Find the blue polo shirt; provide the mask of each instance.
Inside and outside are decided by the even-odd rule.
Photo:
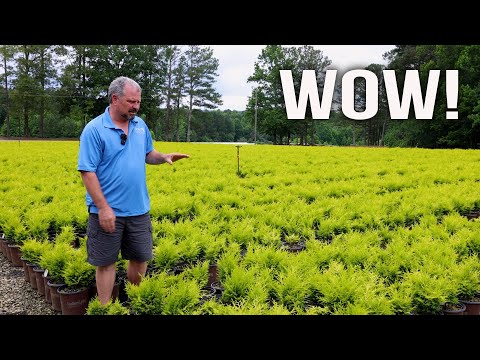
[[[150,201],[146,181],[146,155],[153,150],[152,138],[146,123],[137,116],[129,122],[128,135],[125,145],[121,145],[121,135],[124,131],[115,126],[109,114],[109,106],[104,113],[87,123],[81,135],[77,170],[95,172],[98,178],[106,200],[117,216],[134,216],[144,214],[150,210]],[[87,190],[86,197],[86,203],[92,213],[99,212]]]

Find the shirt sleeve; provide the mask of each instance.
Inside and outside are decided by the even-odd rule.
[[[102,150],[102,143],[99,135],[95,128],[87,126],[84,129],[80,137],[80,141],[78,161],[77,170],[82,171],[96,172],[98,166],[101,160]]]
[[[147,125],[145,123],[145,132],[146,136],[145,149],[145,154],[148,155],[154,149],[153,146],[153,142],[150,131],[149,130]]]

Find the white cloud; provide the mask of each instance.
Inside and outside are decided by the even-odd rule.
[[[223,105],[218,109],[226,110],[226,109],[243,111],[246,107],[247,101],[248,96],[250,96],[250,92],[249,91],[248,95],[243,96],[227,95],[223,95],[222,97]]]
[[[254,83],[247,83],[248,77],[252,75],[254,71],[254,65],[260,55],[262,50],[266,45],[210,45],[209,47],[213,50],[213,54],[219,61],[218,77],[216,84],[216,89],[222,96],[223,104],[219,109],[245,110],[248,98],[251,94]],[[394,45],[311,45],[315,48],[323,51],[323,55],[329,58],[332,62],[330,68],[338,70],[338,77],[344,72],[356,68],[362,68],[372,63],[386,64],[382,57],[384,53],[394,48]]]

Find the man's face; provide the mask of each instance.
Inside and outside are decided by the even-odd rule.
[[[141,101],[141,91],[136,89],[132,86],[127,84],[125,87],[123,96],[117,96],[115,93],[113,96],[113,103],[117,111],[121,117],[128,121],[134,118],[139,110]]]

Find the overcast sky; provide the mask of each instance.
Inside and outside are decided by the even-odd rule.
[[[248,77],[252,75],[254,70],[254,64],[257,60],[262,50],[266,45],[209,45],[213,50],[213,54],[219,61],[218,78],[215,86],[217,90],[222,96],[223,104],[219,109],[223,110],[228,109],[241,111],[245,110],[248,96],[250,96],[253,83],[247,83]],[[330,68],[338,70],[337,77],[340,77],[342,72],[357,68],[363,68],[372,63],[386,64],[382,57],[384,53],[394,48],[394,45],[311,45],[315,48],[323,51],[323,55],[329,58],[332,62]]]

